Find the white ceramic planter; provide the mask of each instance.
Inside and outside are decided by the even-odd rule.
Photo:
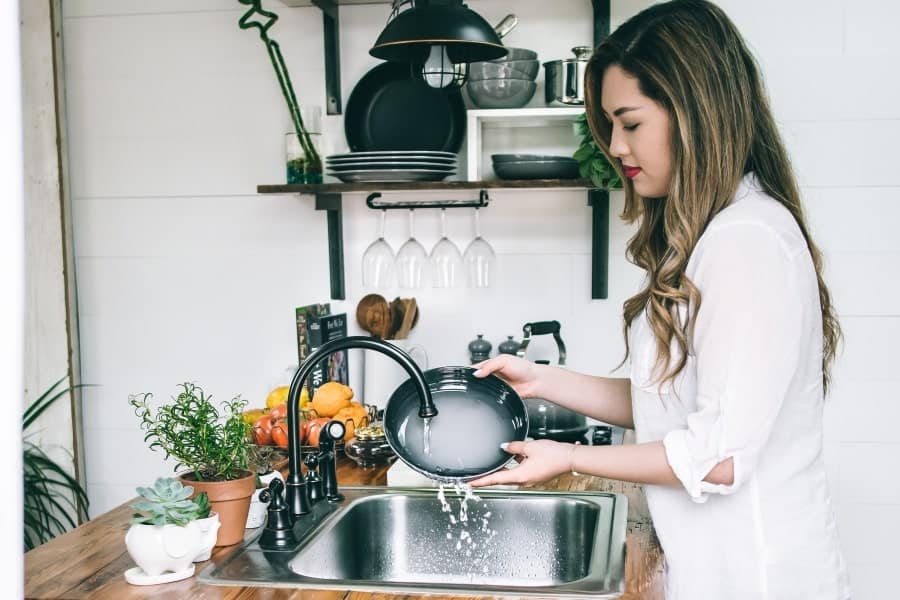
[[[211,552],[216,543],[220,522],[218,514],[213,511],[209,517],[195,520],[188,525],[198,528],[202,535],[201,539],[202,543],[201,551],[193,560],[193,562],[199,562],[207,560],[211,557]]]
[[[186,526],[166,525],[160,526],[141,524],[132,524],[125,536],[126,546],[129,554],[146,576],[155,577],[167,572],[193,574],[193,560],[203,549],[203,533],[193,522]]]
[[[279,471],[273,471],[265,475],[260,476],[260,480],[264,488],[256,489],[252,497],[246,525],[246,528],[257,528],[265,524],[267,516],[268,505],[260,501],[259,496],[260,492],[267,487],[270,482],[274,479],[285,480]]]

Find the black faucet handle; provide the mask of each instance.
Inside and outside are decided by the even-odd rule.
[[[260,500],[269,504],[265,529],[260,539],[259,545],[264,549],[281,549],[296,546],[298,542],[293,534],[292,521],[288,505],[284,498],[285,484],[278,478],[271,480],[268,487],[262,490],[259,495]]]
[[[283,494],[285,487],[281,479],[275,478],[269,483],[268,487],[259,492],[259,500],[265,503],[269,503],[269,510],[281,510],[287,507]]]
[[[315,470],[319,464],[320,458],[320,453],[308,453],[303,456],[303,462],[309,471]]]

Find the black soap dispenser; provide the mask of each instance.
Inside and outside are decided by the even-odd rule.
[[[477,338],[468,344],[468,348],[470,355],[470,364],[474,364],[486,360],[490,357],[490,353],[492,349],[492,344],[483,338],[483,334],[477,334]]]

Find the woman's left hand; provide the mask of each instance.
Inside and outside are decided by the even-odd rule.
[[[501,469],[484,477],[468,482],[474,487],[480,487],[508,483],[528,485],[545,481],[565,472],[569,472],[572,464],[573,445],[547,440],[535,440],[537,441],[512,442],[507,445],[505,449],[509,453],[523,457],[518,467],[511,469]]]

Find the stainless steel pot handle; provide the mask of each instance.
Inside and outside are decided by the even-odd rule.
[[[566,359],[566,348],[560,334],[561,326],[560,322],[555,321],[547,321],[527,323],[523,326],[523,339],[517,354],[520,358],[524,358],[529,343],[532,336],[552,334],[557,346],[559,355],[558,364],[564,367]]]
[[[514,14],[509,14],[501,20],[498,24],[494,26],[494,29],[499,38],[501,39],[510,33],[518,24],[518,17]]]

